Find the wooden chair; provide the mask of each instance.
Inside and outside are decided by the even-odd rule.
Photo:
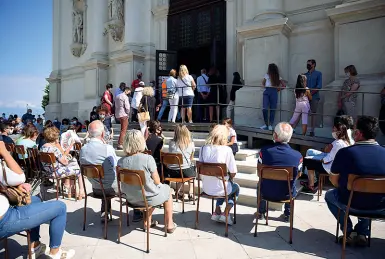
[[[152,155],[152,151],[150,150],[146,150],[144,151],[143,152],[143,153],[148,155]]]
[[[265,200],[267,204],[266,205],[266,225],[268,225],[268,207],[269,201],[271,202],[290,203],[290,232],[289,243],[292,244],[293,225],[294,205],[294,201],[295,197],[292,196],[292,189],[291,182],[293,179],[293,167],[282,167],[262,166],[258,173],[259,179],[258,186],[257,205],[259,211],[261,200]],[[266,199],[261,191],[261,185],[263,180],[286,181],[287,183],[289,199],[287,200],[270,200]],[[259,218],[257,214],[256,220],[254,237],[258,236],[257,235],[258,219]]]
[[[85,231],[86,221],[87,213],[86,215],[87,203],[87,197],[91,197],[97,199],[102,199],[104,200],[105,208],[105,214],[104,235],[104,239],[107,239],[107,231],[108,213],[107,202],[109,202],[114,198],[119,196],[115,195],[106,195],[102,181],[103,178],[104,180],[104,171],[102,165],[94,165],[90,164],[92,165],[81,165],[81,176],[83,181],[83,185],[86,195],[85,194],[84,212],[83,231]],[[84,182],[84,177],[97,179],[101,187],[102,192],[102,196],[98,195],[95,195],[93,192],[88,194],[87,194],[85,181]],[[111,208],[110,212],[111,220],[112,218],[112,210]]]
[[[80,155],[80,151],[82,147],[82,144],[77,142],[75,142],[73,146],[75,158],[79,161]]]
[[[385,219],[385,213],[381,212],[362,210],[358,210],[351,207],[352,198],[355,192],[361,193],[374,194],[381,194],[385,195],[385,176],[366,176],[354,175],[350,174],[348,179],[348,183],[347,188],[350,192],[348,203],[346,208],[338,208],[337,224],[336,237],[336,242],[338,242],[339,226],[339,219],[341,210],[345,210],[343,237],[342,253],[341,258],[345,258],[345,254],[347,233],[347,222],[349,215],[355,216],[361,218],[365,218],[370,220],[369,229],[368,243],[368,247],[370,247],[371,235],[371,229],[372,219]]]
[[[28,155],[23,145],[16,145],[15,148],[15,153],[17,158],[16,162],[17,161],[20,166],[26,172],[27,179],[31,179],[32,177],[30,169],[29,162],[28,158],[25,157],[28,156]]]
[[[193,186],[193,205],[195,205],[195,177],[191,177],[185,178],[183,175],[182,164],[183,166],[183,155],[180,153],[170,153],[162,152],[161,150],[160,156],[162,173],[162,182],[166,181],[171,182],[175,182],[176,184],[180,183],[182,184],[183,194],[184,192],[184,184],[187,182],[192,182]],[[164,177],[164,173],[165,167],[169,165],[178,165],[179,167],[181,178],[178,178]],[[182,203],[182,213],[184,213],[184,198],[183,196]],[[178,202],[178,194],[179,190],[177,190],[176,193],[176,202]]]
[[[21,232],[16,235],[22,236],[27,238],[28,250],[28,259],[32,259],[31,249],[30,232],[29,230],[25,230],[26,234],[22,234]],[[8,237],[3,237],[5,238],[0,238],[0,242],[3,241],[4,241],[5,257],[5,259],[7,259],[9,258],[8,249]]]
[[[226,207],[228,206],[228,200],[227,187],[226,183],[225,176],[227,176],[227,168],[226,164],[214,163],[205,163],[197,161],[196,163],[198,176],[198,197],[196,215],[196,219],[195,228],[198,229],[199,219],[199,211],[200,197],[206,197],[212,199],[212,214],[214,211],[214,199],[222,198],[225,199]],[[201,194],[200,185],[200,175],[215,177],[219,178],[222,182],[224,187],[224,191],[225,195],[223,196],[214,196],[207,194],[203,192]],[[228,237],[228,214],[226,214],[226,221],[225,236]],[[234,224],[236,224],[236,199],[234,199]]]
[[[60,178],[56,173],[56,165],[55,167],[56,159],[54,153],[43,152],[39,152],[39,156],[41,164],[46,164],[47,166],[51,168],[51,172],[46,172],[50,175],[46,175],[45,178],[50,179],[56,180],[56,198],[58,201],[59,193],[59,186],[60,184],[61,193],[64,200],[63,184],[63,180],[70,179],[70,180],[74,180],[75,184],[75,190],[76,188],[76,180],[77,176],[73,175],[66,177],[62,177]],[[67,195],[70,199],[71,195],[71,194]],[[76,198],[75,196],[75,200],[77,200]],[[54,174],[51,173],[54,172]]]
[[[5,146],[8,152],[12,154],[15,152],[15,144],[7,143],[5,143]]]
[[[318,184],[318,188],[317,201],[319,201],[321,194],[322,196],[323,187],[325,183],[325,180],[328,179],[329,175],[330,174],[320,173],[318,178],[319,178]]]
[[[37,148],[28,148],[27,151],[30,168],[30,171],[33,177],[40,178],[41,176],[41,165],[39,159],[39,150],[38,152]]]
[[[146,212],[147,212],[153,207],[148,205],[144,190],[145,176],[144,171],[123,169],[117,166],[117,178],[118,190],[120,202],[120,212],[119,227],[118,242],[120,243],[121,234],[122,228],[122,220],[123,216],[122,212],[123,200],[124,199],[121,189],[121,182],[131,186],[136,186],[141,188],[142,195],[144,206],[138,206],[131,204],[126,200],[127,225],[129,227],[129,218],[128,207]],[[149,231],[151,223],[149,220],[149,213],[144,213],[146,216],[147,228],[143,228],[145,232],[147,229],[147,248],[146,252],[149,253]],[[165,232],[164,236],[167,237],[167,230],[166,211],[164,211],[164,232]],[[164,209],[167,206],[163,205]]]

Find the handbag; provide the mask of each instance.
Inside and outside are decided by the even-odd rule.
[[[145,122],[150,121],[150,115],[148,110],[147,97],[146,95],[145,100],[145,107],[144,112],[141,112],[137,114],[138,120],[141,123]]]
[[[1,193],[6,196],[11,206],[23,206],[27,205],[31,203],[31,197],[30,193],[25,193],[23,189],[19,186],[7,186],[3,185],[0,181],[0,193]],[[3,173],[3,178],[4,182],[8,185],[5,166],[3,160],[1,160],[1,162]]]
[[[194,171],[195,173],[196,171],[196,166],[192,164],[191,159],[189,165]],[[180,147],[181,146],[178,146],[181,151],[181,152],[183,156],[186,160],[186,161],[190,161],[189,160],[186,156],[183,151]]]

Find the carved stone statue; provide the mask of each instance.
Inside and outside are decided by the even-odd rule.
[[[124,29],[124,0],[109,0],[108,5],[109,17],[109,21],[106,25],[105,35],[109,33],[110,33],[114,41],[122,41],[123,37]]]
[[[80,12],[76,10],[74,10],[73,13],[73,43],[83,43],[83,14]]]

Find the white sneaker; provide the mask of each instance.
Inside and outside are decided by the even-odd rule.
[[[219,219],[219,222],[226,223],[226,216],[223,214],[222,214]],[[233,225],[233,222],[231,217],[229,214],[228,219],[228,225]]]
[[[265,130],[269,129],[268,128],[268,126],[266,125],[264,125],[260,127],[260,129]]]
[[[273,129],[274,128],[270,125],[269,127],[268,125],[268,130],[272,131]]]
[[[40,242],[40,246],[32,250],[31,248],[31,255],[32,259],[36,259],[40,257],[42,255],[46,254],[46,252],[47,248],[45,244],[41,243]]]
[[[56,255],[52,255],[48,254],[48,258],[55,259],[69,259],[74,257],[75,253],[76,252],[72,249],[67,250],[67,251],[60,249],[58,253]]]
[[[219,222],[221,215],[219,215],[214,212],[211,217],[211,220],[218,222]]]

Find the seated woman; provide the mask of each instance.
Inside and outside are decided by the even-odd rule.
[[[153,157],[154,158],[157,165],[158,173],[161,169],[160,164],[160,153],[163,147],[164,141],[163,143],[162,129],[161,125],[159,121],[149,121],[148,126],[148,132],[146,140],[146,145],[148,150],[150,150]]]
[[[123,149],[126,154],[127,155],[118,161],[118,166],[124,169],[136,170],[140,170],[144,171],[146,180],[144,184],[145,193],[148,205],[153,206],[164,204],[165,208],[165,215],[168,233],[173,233],[177,227],[173,220],[173,204],[172,197],[169,186],[161,183],[154,158],[152,156],[142,153],[145,149],[145,140],[141,131],[135,130],[129,130],[124,140]],[[126,196],[127,201],[132,204],[140,206],[144,205],[141,189],[137,186],[132,186],[122,183],[121,190]],[[154,209],[153,207],[149,212],[149,222],[145,222],[145,225],[149,224],[153,227],[156,227],[157,222],[151,220]]]
[[[326,173],[330,174],[330,170],[334,159],[338,151],[342,148],[349,147],[351,143],[349,138],[347,120],[340,117],[335,117],[333,126],[332,135],[335,140],[329,145],[325,148],[324,152],[312,149],[307,150],[305,158],[303,162],[304,173],[308,176],[308,182],[301,181],[301,185],[302,185],[306,188],[304,191],[315,193],[317,189],[315,186],[315,172],[326,174]]]
[[[32,197],[32,201],[30,205],[20,207],[16,206],[10,206],[7,197],[0,194],[0,238],[8,237],[28,229],[30,230],[31,248],[32,258],[38,258],[46,253],[46,245],[40,242],[40,225],[48,222],[50,229],[49,233],[50,237],[50,249],[45,258],[58,259],[65,259],[73,258],[75,254],[74,250],[65,251],[60,248],[66,224],[66,205],[60,201],[41,202],[40,198],[36,197]],[[0,156],[4,158],[5,163],[0,163],[0,170],[1,172],[5,169],[7,181],[4,180],[2,173],[0,174],[0,181],[3,185],[18,186],[27,192],[30,192],[31,186],[25,182],[26,178],[22,170],[6,149],[3,141],[0,141]]]
[[[65,150],[69,147],[71,143],[81,143],[81,141],[75,130],[76,130],[74,125],[70,125],[67,131],[61,134],[60,139],[61,139],[60,142],[61,147]],[[74,150],[72,146],[71,151],[73,151]]]
[[[226,219],[225,215],[228,214],[228,224],[232,226],[233,222],[230,216],[230,211],[234,204],[234,200],[238,198],[240,188],[238,184],[234,183],[233,179],[237,173],[237,169],[234,156],[231,148],[227,146],[229,134],[228,128],[224,125],[218,125],[213,128],[208,137],[205,145],[200,150],[199,161],[207,163],[225,163],[230,174],[224,178],[226,178],[226,188],[228,196],[228,205],[225,209],[224,213],[221,212],[221,207],[225,200],[223,198],[217,199],[216,208],[211,218],[212,220],[224,223]],[[203,193],[204,192],[209,195],[218,196],[224,196],[225,194],[222,180],[212,176],[207,176],[201,175]]]
[[[74,175],[78,178],[79,182],[79,193],[76,193],[76,197],[80,200],[85,196],[82,180],[80,176],[80,168],[76,160],[69,155],[70,152],[73,147],[74,142],[71,142],[68,147],[64,150],[60,145],[59,140],[59,130],[55,127],[50,127],[45,129],[43,134],[46,142],[40,149],[41,152],[54,153],[56,160],[55,167],[55,171],[53,171],[50,165],[42,162],[43,167],[45,171],[60,178],[66,177]],[[72,191],[76,186],[72,184],[69,179],[66,179],[64,184],[65,192],[67,192],[69,198],[72,196]]]
[[[237,141],[237,135],[233,127],[233,123],[231,119],[229,118],[225,118],[222,123],[224,125],[228,128],[229,132],[229,137],[227,145],[232,149],[233,153],[234,157],[239,150],[239,149]]]
[[[169,153],[178,153],[182,154],[183,159],[182,170],[184,178],[196,177],[196,171],[195,167],[192,162],[194,157],[195,146],[191,136],[191,133],[185,125],[180,124],[175,127],[174,134],[174,138],[170,141],[169,146]],[[169,165],[165,173],[165,177],[177,178],[181,178],[180,170],[179,165],[175,164],[176,165]],[[184,186],[178,183],[176,187],[176,192],[179,192],[178,196],[184,199],[184,192],[181,188]],[[193,198],[193,191],[191,183],[189,181],[189,195],[188,195],[190,202]]]
[[[36,127],[32,124],[31,124],[23,128],[22,135],[23,136],[16,141],[16,145],[20,145],[24,146],[24,149],[26,153],[23,158],[28,158],[27,149],[36,147],[36,140],[39,134],[39,133]],[[22,159],[23,157],[23,156],[19,154],[19,159]]]

